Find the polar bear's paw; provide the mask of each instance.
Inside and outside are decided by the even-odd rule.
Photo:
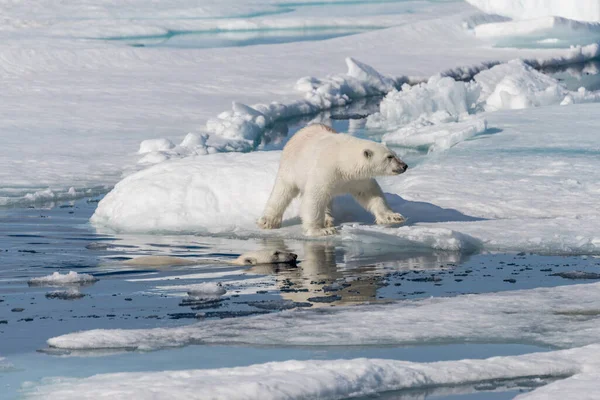
[[[327,228],[333,228],[335,225],[334,218],[330,215],[326,215],[324,221],[324,226]]]
[[[282,219],[273,217],[263,216],[257,222],[257,224],[260,228],[265,229],[277,229],[281,227]]]
[[[335,228],[331,227],[328,227],[324,228],[314,228],[306,230],[305,233],[308,236],[316,237],[323,236],[328,236],[337,234],[337,230]]]
[[[389,224],[398,224],[403,223],[406,221],[405,217],[398,213],[389,212],[389,213],[382,214],[377,216],[376,219],[376,224],[384,225]]]

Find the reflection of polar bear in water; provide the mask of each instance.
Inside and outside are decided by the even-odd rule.
[[[180,257],[170,256],[140,256],[126,261],[122,264],[136,266],[165,266],[188,265],[211,264],[253,265],[287,263],[285,264],[296,263],[297,255],[288,251],[276,249],[267,249],[244,253],[234,260],[230,261],[226,261],[219,259],[188,259]]]
[[[407,165],[393,152],[384,145],[338,133],[326,126],[317,124],[306,127],[295,134],[283,149],[277,178],[263,215],[257,223],[261,228],[272,229],[280,227],[285,210],[293,199],[300,194],[302,195],[301,215],[304,232],[310,236],[319,236],[336,234],[331,209],[331,200],[338,195],[349,193],[357,200],[359,204],[374,215],[378,224],[402,223],[405,217],[390,210],[379,184],[372,177],[388,175],[397,175],[406,171]]]

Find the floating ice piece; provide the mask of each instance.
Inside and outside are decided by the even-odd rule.
[[[404,345],[430,343],[487,342],[523,342],[560,347],[571,347],[597,343],[600,332],[599,316],[595,310],[600,309],[600,283],[587,284],[442,298],[435,298],[382,305],[370,305],[312,311],[285,311],[281,313],[240,319],[214,320],[181,327],[127,330],[119,329],[82,331],[48,339],[50,347],[78,350],[123,348],[145,350],[183,346],[197,343],[218,344],[295,345]],[[574,318],[580,315],[586,318]]]
[[[487,13],[492,14],[496,14],[516,19],[529,19],[538,17],[557,16],[582,21],[593,21],[600,22],[600,4],[595,0],[579,0],[575,1],[553,0],[467,0],[467,2]]]
[[[86,274],[81,274],[71,271],[65,274],[61,274],[58,272],[54,272],[52,275],[30,279],[27,283],[31,286],[61,286],[75,284],[83,284],[96,282],[98,279],[92,275]]]
[[[145,154],[151,152],[169,150],[176,146],[169,140],[163,138],[161,139],[154,139],[144,140],[140,145],[138,152],[138,154]]]
[[[11,370],[15,367],[12,364],[7,361],[6,362],[6,358],[0,356],[0,372],[5,371]]]
[[[213,297],[217,297],[221,296],[227,292],[221,283],[209,282],[204,282],[206,283],[201,283],[187,286],[186,289],[188,295],[192,296],[201,297],[208,296]]]
[[[587,371],[573,375],[571,377],[554,382],[541,387],[531,392],[519,395],[514,400],[562,400],[571,398],[581,400],[595,400],[598,396],[600,377],[600,372],[597,367],[592,371]]]
[[[434,228],[414,226],[408,226],[397,228],[391,228],[376,226],[358,225],[343,225],[341,232],[343,238],[347,240],[358,240],[364,243],[368,243],[370,241],[379,243],[384,242],[389,242],[401,246],[403,242],[410,247],[424,247],[438,250],[455,251],[459,251],[467,253],[475,251],[481,247],[481,243],[476,239],[462,233],[443,228]]]
[[[45,380],[43,384],[27,388],[26,398],[92,399],[107,397],[118,399],[165,397],[227,399],[280,399],[303,398],[336,399],[367,396],[386,391],[472,384],[528,377],[532,378],[543,376],[561,378],[575,374],[579,374],[562,381],[556,382],[519,398],[532,399],[545,398],[544,394],[550,393],[553,399],[573,398],[574,393],[565,391],[573,388],[584,395],[576,398],[592,399],[597,391],[597,380],[599,371],[600,345],[595,345],[575,349],[506,357],[496,357],[482,360],[472,359],[426,363],[364,358],[348,360],[319,360],[274,362],[243,367],[216,369],[102,374],[80,379],[57,378]],[[567,397],[558,397],[557,393],[563,393]]]
[[[534,19],[482,24],[473,28],[477,38],[493,40],[497,45],[517,47],[526,46],[551,46],[556,47],[560,46],[567,47],[571,45],[583,45],[597,42],[600,37],[600,23],[574,21],[566,18],[548,16]]]
[[[463,141],[477,135],[485,132],[487,128],[487,124],[485,119],[468,119],[461,122],[452,122],[440,124],[434,124],[429,121],[417,121],[395,131],[384,134],[382,140],[386,145],[426,149],[430,152],[437,152],[446,150]]]
[[[82,293],[79,290],[71,288],[72,289],[58,291],[54,291],[46,293],[45,297],[51,299],[71,300],[78,299],[86,296]]]

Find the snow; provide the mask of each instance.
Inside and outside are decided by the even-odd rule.
[[[206,131],[213,136],[209,136],[207,143],[210,152],[225,151],[249,151],[257,147],[262,136],[269,127],[279,120],[314,113],[334,107],[347,105],[354,99],[368,96],[384,94],[394,89],[399,82],[408,79],[383,76],[373,68],[354,59],[347,57],[346,62],[348,73],[333,75],[323,79],[312,77],[301,78],[296,84],[296,89],[304,95],[304,99],[288,104],[273,102],[269,104],[260,104],[249,106],[233,101],[232,111],[220,113],[217,118],[209,119],[206,125]]]
[[[427,148],[428,152],[435,152],[444,151],[463,141],[483,133],[487,130],[487,123],[485,119],[470,119],[459,122],[450,122],[438,125],[428,121],[420,120],[416,123],[408,125],[395,131],[384,134],[382,140],[386,145],[421,149]]]
[[[553,0],[465,0],[469,3],[489,14],[497,14],[516,19],[522,19],[526,20],[538,17],[557,16],[582,21],[593,21],[600,22],[600,4],[595,0],[579,0],[575,1]]]
[[[441,124],[438,128],[421,128],[422,138],[398,140],[399,144],[419,146],[432,144],[434,151],[452,147],[446,151],[436,151],[399,177],[379,179],[390,205],[408,218],[408,226],[401,228],[350,225],[342,227],[342,239],[363,240],[359,235],[368,235],[370,240],[395,241],[417,247],[430,246],[439,249],[470,251],[474,248],[507,251],[539,251],[544,253],[595,254],[600,252],[597,224],[600,219],[596,202],[600,189],[598,146],[595,124],[597,104],[577,104],[566,106],[552,106],[518,111],[512,110],[480,113],[487,122],[488,130],[481,133],[483,126],[469,129],[469,123],[484,124],[477,119],[466,119],[460,123]],[[214,154],[164,162],[127,177],[100,202],[92,220],[97,227],[126,232],[187,232],[217,234],[234,234],[242,237],[264,235],[301,237],[297,218],[298,204],[294,202],[288,211],[283,230],[261,231],[254,225],[269,195],[276,173],[280,151],[243,153]],[[334,215],[339,223],[360,223],[372,225],[372,218],[347,197],[340,197],[334,203]],[[395,133],[383,137],[393,145]],[[495,86],[482,85],[482,94]],[[457,186],[457,179],[468,184]]]
[[[597,370],[593,372],[582,372],[565,379],[541,387],[530,393],[522,394],[516,397],[515,400],[559,400],[576,397],[579,400],[593,400],[598,398],[599,382],[600,376]]]
[[[177,152],[179,156],[210,153],[207,144],[141,155],[145,161],[135,166],[140,157],[136,153],[142,140],[167,138],[176,145],[189,132],[200,138],[207,134],[206,123],[231,107],[232,102],[251,105],[276,103],[287,105],[302,102],[293,83],[303,76],[326,77],[304,80],[303,88],[312,92],[311,82],[322,81],[326,97],[336,91],[336,80],[330,78],[347,56],[373,66],[381,77],[393,79],[396,85],[408,76],[430,76],[444,70],[469,68],[492,60],[507,60],[517,57],[553,64],[573,60],[579,61],[593,56],[589,49],[494,49],[463,28],[463,22],[476,15],[472,7],[464,3],[391,2],[373,4],[317,3],[313,6],[296,5],[280,6],[274,2],[203,2],[201,7],[184,1],[161,3],[132,0],[124,3],[105,0],[101,2],[61,2],[60,7],[47,4],[26,5],[12,2],[3,9],[2,39],[0,58],[4,60],[1,123],[4,144],[0,150],[0,205],[23,205],[105,193],[125,175],[151,164],[169,159]],[[324,41],[218,49],[189,49],[128,47],[125,39],[134,35],[163,35],[167,32],[191,29],[254,29],[269,33],[274,29],[321,26],[326,19],[329,27],[359,27],[362,22],[375,26],[392,28]],[[355,81],[363,82],[365,67],[350,71]],[[368,88],[380,88],[391,81],[374,78]],[[227,145],[214,140],[213,147],[226,149]],[[108,36],[124,40],[93,40]],[[498,21],[492,17],[479,20]]]
[[[207,320],[196,324],[180,327],[126,330],[122,329],[98,329],[68,334],[48,339],[48,344],[55,348],[78,350],[105,349],[126,349],[149,350],[197,344],[308,345],[404,345],[475,342],[495,343],[518,342],[566,348],[597,343],[600,327],[597,313],[591,311],[600,308],[600,283],[537,289],[398,302],[393,304],[330,308],[317,310],[297,310],[253,317],[222,320]]]
[[[98,280],[98,279],[91,275],[78,273],[73,271],[69,271],[68,273],[62,274],[59,272],[55,272],[50,275],[42,277],[33,278],[28,281],[28,284],[34,286],[60,286],[76,284],[81,284],[92,283]]]
[[[382,127],[389,129],[395,126],[405,125],[415,120],[429,118],[436,122],[455,122],[468,113],[475,99],[470,99],[472,90],[470,84],[454,80],[449,77],[433,76],[427,82],[416,85],[412,87],[407,84],[403,85],[401,91],[393,90],[381,101],[379,113],[369,116],[367,125],[375,128]]]
[[[558,17],[541,17],[533,19],[488,23],[475,26],[473,29],[475,34],[478,38],[490,40],[499,45],[508,46],[538,46],[550,45],[554,47],[564,46],[568,47],[569,44],[575,43],[583,45],[597,42],[600,37],[600,24],[595,22],[584,22]]]
[[[482,383],[518,378],[545,376],[561,378],[570,375],[579,374],[565,380],[557,382],[519,398],[545,398],[544,393],[574,395],[565,390],[575,387],[578,391],[586,388],[597,389],[590,373],[579,375],[582,371],[592,371],[597,374],[600,369],[598,361],[600,346],[594,345],[576,349],[506,357],[497,357],[481,360],[472,359],[426,363],[378,359],[371,359],[290,361],[259,364],[246,367],[206,370],[191,370],[138,373],[103,374],[81,379],[54,378],[45,380],[43,384],[29,387],[25,393],[27,398],[91,399],[106,396],[117,399],[136,398],[169,398],[173,397],[195,399],[203,398],[220,399],[279,399],[302,398],[336,399],[365,396],[387,391],[407,389],[423,389],[437,386]],[[580,398],[589,398],[595,390]]]

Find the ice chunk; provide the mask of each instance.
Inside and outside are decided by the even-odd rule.
[[[519,60],[514,60],[507,63],[496,66],[487,71],[483,71],[475,76],[475,80],[481,87],[479,102],[485,102],[485,109],[489,111],[504,109],[518,109],[559,104],[564,99],[568,92],[557,80],[541,73]]]
[[[364,243],[372,242],[389,242],[400,246],[404,240],[411,247],[422,247],[440,250],[455,251],[459,251],[467,253],[472,252],[480,248],[481,244],[478,240],[462,233],[443,228],[411,227],[402,227],[393,229],[377,226],[353,225],[344,225],[341,234],[346,239],[360,241]],[[388,235],[393,230],[393,236]]]
[[[154,139],[144,140],[140,145],[138,152],[138,154],[145,154],[151,152],[169,150],[176,146],[168,139],[163,138],[161,139]]]
[[[595,0],[579,0],[575,1],[553,0],[468,0],[466,1],[485,12],[491,14],[496,14],[506,16],[515,19],[527,19],[539,17],[556,16],[582,21],[593,21],[600,22],[600,3]]]
[[[295,101],[287,104],[276,102],[251,106],[236,102],[233,103],[231,111],[226,111],[207,121],[206,128],[210,135],[205,144],[219,152],[232,151],[249,151],[256,148],[267,128],[279,120],[308,114],[348,104],[354,99],[373,95],[384,94],[398,86],[407,78],[393,78],[382,75],[372,67],[351,58],[346,58],[348,70],[346,74],[332,75],[322,79],[311,77],[300,78],[296,84],[296,89],[304,94],[304,99]]]
[[[192,285],[188,285],[181,288],[187,291],[188,295],[192,296],[201,297],[219,297],[225,294],[227,291],[221,283],[208,282],[201,283]]]
[[[51,299],[72,300],[81,298],[85,296],[85,294],[81,293],[79,290],[71,288],[72,289],[58,291],[54,291],[46,293],[45,297]]]
[[[382,128],[389,129],[402,126],[419,119],[432,120],[437,123],[455,121],[468,114],[472,104],[473,97],[476,93],[476,87],[469,83],[457,81],[449,77],[434,76],[427,82],[412,86],[405,84],[401,91],[393,90],[381,102],[379,112],[368,117],[367,126],[374,128]]]
[[[60,274],[59,272],[55,272],[48,276],[33,278],[28,281],[29,286],[62,286],[76,284],[86,284],[96,282],[98,279],[92,275],[88,274],[82,274],[72,271],[65,274]]]
[[[435,124],[426,120],[425,121],[419,120],[395,131],[384,134],[382,140],[386,145],[417,148],[421,149],[425,148],[430,152],[436,152],[446,150],[461,142],[474,136],[485,132],[487,128],[487,124],[485,119],[468,119],[461,122],[454,122],[439,124]]]
[[[581,400],[593,400],[597,397],[600,379],[600,372],[597,367],[592,370],[576,374],[568,378],[557,381],[541,387],[531,392],[517,396],[514,400],[560,400],[574,398]]]
[[[496,357],[482,360],[472,359],[426,363],[364,358],[345,360],[319,360],[274,362],[243,367],[217,369],[101,374],[86,378],[73,379],[59,378],[45,380],[43,384],[30,387],[24,392],[28,398],[93,399],[106,396],[115,399],[146,398],[197,398],[200,392],[203,398],[224,399],[282,399],[301,398],[338,399],[367,396],[393,390],[428,389],[432,387],[464,385],[519,378],[544,376],[560,378],[575,374],[572,378],[557,382],[519,398],[549,398],[543,395],[550,392],[553,399],[572,398],[573,393],[565,389],[577,389],[587,399],[594,399],[597,387],[592,378],[598,379],[600,346],[595,345],[575,349],[506,357]],[[561,392],[565,397],[557,397]]]
[[[600,37],[600,23],[581,22],[559,17],[543,17],[533,19],[490,23],[479,25],[473,28],[477,38],[492,40],[496,45],[517,47],[528,46],[549,46],[556,47],[560,46],[567,47],[571,45],[583,45],[597,42]]]
[[[368,305],[317,311],[308,310],[286,311],[280,313],[240,319],[213,320],[182,327],[126,330],[122,329],[92,330],[73,333],[48,339],[48,345],[58,348],[78,350],[123,348],[144,350],[183,346],[200,343],[210,344],[301,345],[403,345],[430,343],[483,342],[523,342],[560,347],[571,347],[597,343],[600,332],[599,316],[588,311],[600,309],[600,283],[547,288],[407,301],[383,305]],[[586,318],[573,318],[583,314]]]

